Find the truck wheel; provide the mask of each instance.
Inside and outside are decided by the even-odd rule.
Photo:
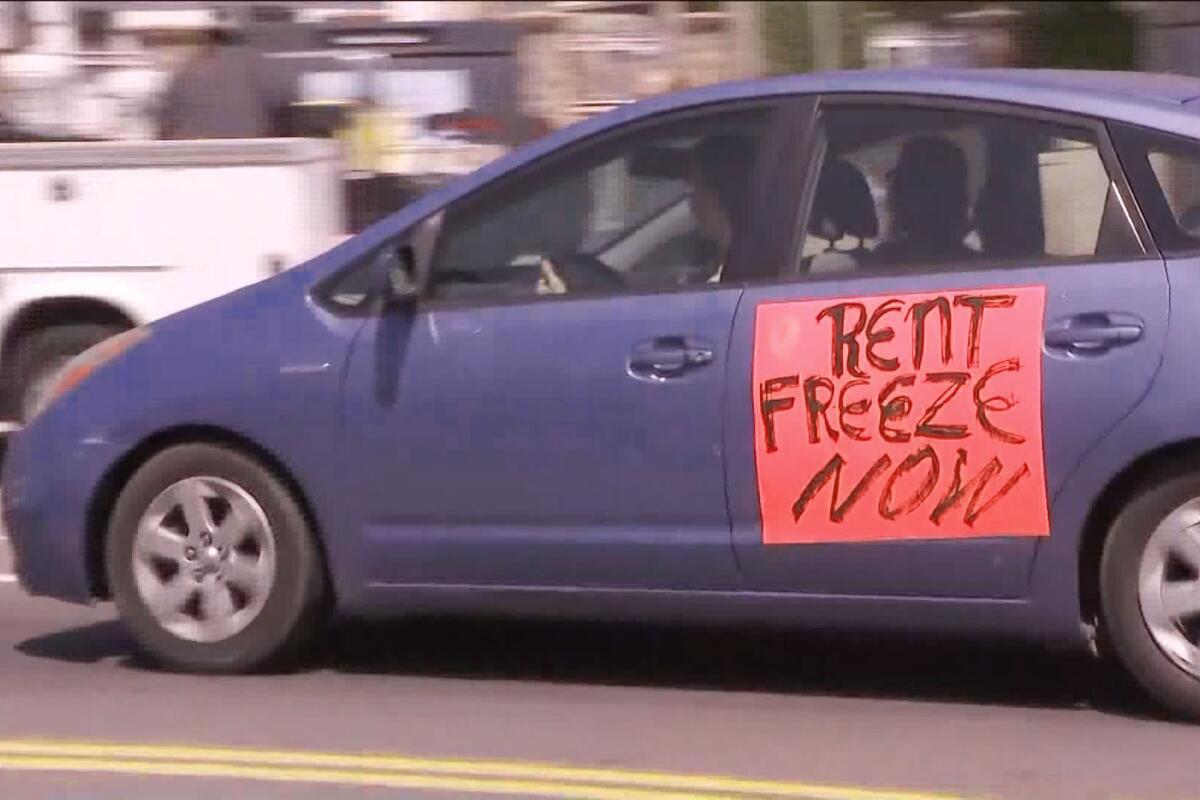
[[[1101,559],[1100,576],[1102,636],[1106,645],[1137,684],[1173,714],[1200,721],[1200,471],[1172,475],[1135,496],[1118,515],[1110,530]]]
[[[249,457],[228,448],[197,444],[173,447],[152,458],[134,474],[120,494],[110,521],[105,553],[109,582],[119,614],[146,655],[169,668],[198,673],[244,673],[281,665],[296,654],[318,626],[324,610],[325,582],[320,553],[305,517],[293,496],[271,473]]]
[[[10,407],[23,423],[32,418],[59,373],[71,359],[98,343],[121,332],[122,328],[110,325],[94,324],[68,324],[39,329],[24,336],[15,345],[12,372],[15,390]]]

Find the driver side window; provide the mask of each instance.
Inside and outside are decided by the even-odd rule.
[[[732,240],[741,233],[750,201],[751,180],[767,113],[765,109],[720,112],[661,123],[583,147],[563,157],[554,156],[513,178],[502,179],[496,187],[486,187],[448,212],[431,272],[430,295],[435,298],[521,299],[572,293],[650,290],[719,281]]]

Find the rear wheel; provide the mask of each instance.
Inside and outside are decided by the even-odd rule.
[[[106,546],[106,561],[110,584],[120,615],[144,651],[156,660],[172,668],[196,672],[245,672],[280,665],[299,650],[320,622],[324,596],[324,573],[313,535],[296,500],[269,470],[237,451],[208,445],[183,445],[161,452],[135,473],[121,493],[112,516]]]
[[[1102,555],[1100,580],[1103,633],[1105,642],[1132,678],[1151,696],[1175,714],[1200,720],[1200,472],[1175,475],[1136,496],[1119,514],[1112,527]]]

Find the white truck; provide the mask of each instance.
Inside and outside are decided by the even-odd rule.
[[[0,144],[0,206],[4,234],[0,241],[0,420],[10,427],[26,419],[59,369],[72,357],[106,337],[265,278],[323,252],[345,235],[340,148],[332,141],[310,139],[251,140],[34,143]]]

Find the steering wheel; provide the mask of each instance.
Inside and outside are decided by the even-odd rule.
[[[564,257],[544,257],[542,267],[543,279],[554,293],[581,291],[592,289],[617,289],[625,286],[625,281],[622,275],[593,255],[577,253]],[[562,284],[561,288],[555,288],[556,280]]]

